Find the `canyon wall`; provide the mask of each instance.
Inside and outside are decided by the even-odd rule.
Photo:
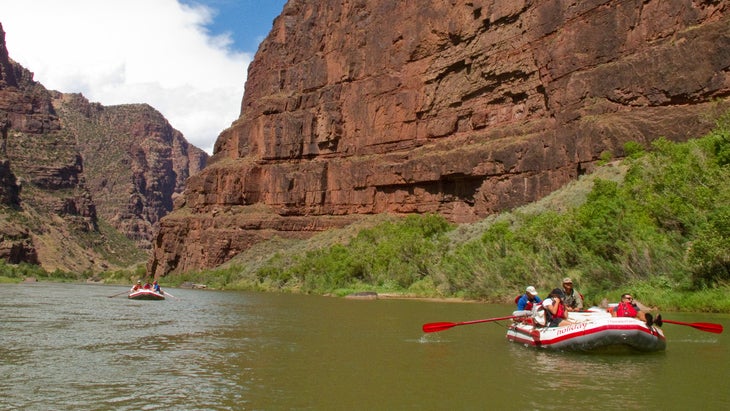
[[[162,219],[147,270],[158,276],[219,265],[257,242],[273,237],[304,238],[325,229],[349,224],[365,213],[439,213],[456,223],[473,222],[491,214],[537,200],[589,171],[602,156],[622,157],[624,143],[632,141],[646,145],[660,137],[678,141],[705,134],[730,101],[730,21],[727,2],[680,0],[555,0],[394,2],[385,0],[289,0],[250,65],[239,119],[220,135],[206,170],[188,180],[185,192],[176,200],[176,211]]]

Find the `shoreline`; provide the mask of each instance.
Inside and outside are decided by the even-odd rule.
[[[315,295],[356,300],[406,300],[445,303],[490,304],[511,305],[512,301],[477,300],[460,297],[430,297],[404,293],[392,292],[379,293],[374,291],[367,291],[363,292],[356,292],[346,295],[327,293]],[[108,282],[103,279],[99,281],[86,279],[73,281],[50,278],[38,278],[33,276],[25,277],[21,279],[4,277],[0,276],[0,284],[28,284],[51,283],[60,283],[97,286],[125,286],[129,284],[114,281]],[[664,311],[672,312],[728,314],[730,310],[702,308],[693,310],[684,309],[680,307],[664,308],[653,305],[647,305],[637,300],[637,304],[641,310],[654,313]],[[185,288],[203,291],[252,291],[241,289],[220,289],[210,288],[203,284],[194,284],[193,288],[182,285],[170,286],[166,288]],[[605,307],[603,302],[594,305],[600,307]],[[276,291],[255,291],[267,293]]]
[[[483,301],[467,299],[462,297],[425,297],[405,294],[395,293],[360,292],[347,295],[341,298],[349,299],[366,300],[374,300],[381,299],[385,300],[389,299],[396,300],[405,300],[424,301],[433,302],[456,303],[479,303]]]

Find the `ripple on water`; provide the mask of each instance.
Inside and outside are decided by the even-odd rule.
[[[444,339],[441,335],[435,334],[431,333],[433,334],[423,334],[418,340],[414,340],[418,342],[418,343],[425,344],[440,343],[449,342],[449,340],[448,339]]]

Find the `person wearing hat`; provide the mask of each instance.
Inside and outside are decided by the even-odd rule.
[[[528,286],[525,293],[518,298],[517,303],[517,310],[532,310],[533,304],[540,304],[542,301],[539,296],[534,286]]]
[[[546,326],[551,327],[566,326],[574,323],[568,319],[568,312],[563,300],[566,296],[562,289],[557,288],[552,290],[548,297],[542,302],[542,306],[544,309],[546,320]]]
[[[138,280],[134,286],[133,286],[131,291],[136,291],[142,288],[141,280]]]
[[[565,295],[564,300],[565,305],[568,311],[582,311],[584,302],[582,294],[577,291],[573,288],[573,283],[571,278],[567,277],[562,280],[563,291]]]

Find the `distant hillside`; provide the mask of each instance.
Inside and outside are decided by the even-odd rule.
[[[88,101],[80,94],[66,94],[50,91],[33,79],[33,73],[12,60],[5,45],[5,34],[0,24],[0,211],[0,260],[13,264],[24,262],[39,265],[47,271],[96,272],[142,263],[146,260],[154,226],[160,218],[172,209],[173,196],[181,191],[186,178],[204,167],[207,155],[191,145],[155,110],[147,105],[106,107]]]
[[[60,118],[62,126],[75,136],[83,160],[86,183],[93,195],[98,214],[144,249],[150,249],[156,222],[173,209],[173,197],[183,191],[185,180],[191,175],[200,171],[205,165],[208,155],[202,150],[190,145],[179,131],[175,130],[159,112],[147,104],[122,105],[105,107],[97,103],[91,103],[80,94],[68,94],[54,93],[53,105]]]

